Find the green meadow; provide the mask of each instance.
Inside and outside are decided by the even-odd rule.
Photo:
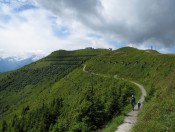
[[[153,50],[139,50],[134,48],[127,47],[112,51],[104,49],[88,49],[72,51],[66,51],[62,50],[54,52],[48,56],[38,61],[24,67],[18,70],[0,74],[0,129],[5,132],[12,131],[16,132],[21,131],[27,132],[44,131],[76,131],[99,131],[108,132],[116,130],[117,126],[122,123],[125,115],[131,110],[130,102],[130,98],[133,93],[136,97],[137,101],[141,94],[138,88],[129,81],[134,81],[140,83],[145,87],[148,94],[144,103],[144,108],[140,111],[137,123],[134,127],[132,131],[171,131],[175,130],[175,125],[173,124],[175,121],[175,98],[174,94],[175,90],[174,84],[175,72],[175,55],[165,54],[161,54]],[[87,72],[83,72],[83,67],[86,65]],[[91,74],[92,73],[100,74],[99,75]],[[117,79],[113,77],[117,75]]]

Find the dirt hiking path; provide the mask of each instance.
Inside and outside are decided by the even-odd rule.
[[[134,109],[135,110],[128,113],[127,114],[125,118],[123,123],[119,126],[115,132],[130,132],[135,123],[136,123],[138,114],[139,112],[137,105],[135,105]],[[143,105],[143,103],[146,95],[146,91],[143,86],[135,82],[132,81],[130,81],[134,84],[141,90],[142,94],[140,99],[141,105],[142,103],[141,108]]]
[[[135,111],[129,111],[131,112],[127,113],[123,123],[119,126],[115,132],[130,132],[132,128],[135,124],[137,120],[137,118],[139,111],[137,105],[135,105],[134,110]],[[142,108],[144,100],[145,100],[145,96],[147,95],[146,91],[143,86],[133,81],[130,82],[134,84],[141,90],[141,94],[142,93],[140,98],[141,106],[140,108]],[[92,72],[91,74],[104,77],[111,77],[109,76],[103,75],[95,73]],[[84,65],[83,70],[84,72],[89,73],[86,69],[86,65]],[[114,78],[117,78],[117,75],[115,75]],[[137,104],[138,99],[136,102]]]

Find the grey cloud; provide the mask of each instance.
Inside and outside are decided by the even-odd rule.
[[[102,7],[100,0],[48,0],[37,0],[39,4],[40,4],[46,8],[50,10],[56,14],[60,16],[65,17],[76,19],[77,21],[81,21],[84,24],[90,27],[91,27],[97,24],[97,23],[99,24],[102,18],[100,12],[100,10]],[[67,14],[68,11],[71,14]]]
[[[142,25],[137,27],[139,28],[135,31],[144,30],[140,34],[136,32],[139,37],[137,40],[141,42],[151,39],[158,43],[164,44],[168,46],[175,44],[175,12],[175,1],[171,0],[153,0],[155,1],[147,0],[141,0],[143,1],[139,1],[137,7],[138,15],[140,23],[138,24]]]
[[[98,0],[48,0],[50,1],[46,0],[37,0],[40,4],[53,11],[54,12],[59,13],[63,13],[64,15],[64,11],[67,9],[69,9],[73,11],[77,14],[86,14],[90,15],[94,14],[98,14],[98,7],[102,6],[101,5],[100,1]]]
[[[2,30],[3,29],[7,29],[2,25],[0,25],[0,29]]]
[[[129,4],[130,6],[121,5],[124,6],[122,11],[128,15],[128,18],[122,20],[114,19],[114,21],[108,21],[107,19],[108,17],[103,14],[103,7],[104,1],[96,0],[40,0],[36,0],[41,4],[59,15],[64,13],[65,10],[68,9],[75,13],[75,19],[81,22],[87,26],[104,35],[108,35],[113,36],[114,39],[129,43],[139,44],[146,43],[153,43],[166,46],[171,46],[175,45],[175,1],[171,0],[125,0],[125,3]],[[129,23],[131,18],[136,20],[131,22],[131,24],[127,24]],[[114,10],[116,5],[112,5]],[[132,10],[127,10],[128,6]],[[115,17],[123,17],[121,16],[114,16]],[[122,3],[124,0],[119,1]],[[109,0],[105,2],[110,2]]]
[[[79,12],[80,13],[93,14],[97,14],[97,11],[98,13],[97,7],[101,6],[100,1],[96,0],[63,0],[65,4],[66,7],[66,5]]]
[[[124,21],[120,22],[119,21],[115,21],[111,23],[105,23],[106,27],[106,28],[99,27],[99,29],[103,30],[103,32],[107,32],[108,34],[112,34],[116,35],[116,37],[120,38],[124,41],[129,43],[140,44],[147,42],[149,43],[153,43],[166,46],[170,46],[175,45],[175,7],[175,1],[166,0],[168,1],[160,0],[153,0],[155,1],[149,0],[143,0],[141,1],[137,0],[136,4],[134,5],[130,5],[134,8],[132,12],[126,12],[130,15],[127,19],[128,22],[132,17],[136,17],[137,21],[129,25]]]

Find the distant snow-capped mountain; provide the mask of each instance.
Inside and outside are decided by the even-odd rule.
[[[24,59],[17,57],[0,58],[0,72],[5,72],[13,70],[15,70],[22,67],[35,61],[39,59],[40,59],[40,58],[34,55],[28,58]]]

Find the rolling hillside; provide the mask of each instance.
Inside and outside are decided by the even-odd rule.
[[[146,131],[144,132],[151,131],[171,131],[175,130],[174,119],[175,111],[174,106],[175,108],[175,95],[174,97],[175,89],[174,85],[175,83],[174,77],[175,79],[175,55],[165,54],[161,54],[156,51],[149,50],[143,51],[145,50],[139,50],[132,48],[125,47],[118,50],[112,52],[107,55],[96,57],[87,62],[87,68],[92,71],[103,74],[113,75],[117,75],[121,78],[127,78],[131,80],[137,81],[145,86],[149,95],[146,99],[146,102],[143,109],[140,114],[137,125],[134,127],[133,131]],[[99,65],[101,66],[99,69]]]
[[[97,50],[88,50],[66,51],[62,50],[54,52],[47,57],[15,71],[0,74],[0,116],[1,130],[4,131],[72,131],[94,131],[103,128],[115,115],[119,115],[129,103],[129,97],[136,92],[137,98],[140,94],[136,86],[125,80],[96,76],[83,72],[83,65],[92,58],[110,53],[112,51],[99,49]]]
[[[56,51],[47,57],[13,72],[4,73],[0,74],[0,116],[1,130],[8,131],[91,131],[102,130],[114,117],[119,119],[119,115],[123,115],[125,110],[129,107],[129,97],[134,93],[137,99],[140,95],[137,87],[126,80],[132,80],[144,85],[148,93],[144,106],[139,115],[138,122],[132,131],[173,131],[175,128],[174,122],[175,112],[174,80],[175,76],[175,55],[169,55],[161,54],[156,51],[150,50],[140,50],[133,48],[126,47],[113,51],[100,49],[96,50],[91,49],[72,51],[63,51],[65,50]],[[86,65],[86,69],[89,73],[86,73],[82,71],[84,65]],[[90,73],[97,73],[104,76],[97,76]],[[112,78],[115,75],[117,79]],[[102,77],[109,76],[109,78]]]

